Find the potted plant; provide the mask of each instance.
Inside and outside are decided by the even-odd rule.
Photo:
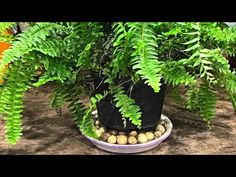
[[[98,117],[102,125],[109,128],[124,131],[153,129],[160,118],[166,85],[173,87],[183,85],[186,90],[183,97],[181,97],[182,101],[190,110],[198,112],[209,126],[214,117],[214,109],[217,98],[217,88],[225,88],[229,98],[236,109],[235,95],[236,91],[236,81],[235,72],[230,70],[227,57],[235,54],[236,29],[227,27],[224,23],[212,22],[155,22],[151,23],[131,22],[124,23],[120,22],[114,23],[86,22],[64,22],[58,23],[40,22],[38,23],[30,23],[30,27],[15,37],[11,42],[11,47],[3,53],[0,65],[0,72],[2,72],[5,65],[10,64],[9,68],[3,78],[5,82],[1,85],[0,100],[0,110],[6,122],[6,140],[13,145],[18,141],[21,135],[21,113],[23,109],[23,95],[29,88],[37,87],[52,81],[57,82],[57,87],[51,97],[52,106],[59,107],[68,102],[76,124],[84,135],[97,139],[101,134],[97,133],[92,113],[98,107]],[[91,102],[89,106],[82,105],[79,98],[84,95],[89,96]],[[43,73],[39,78],[35,77],[39,69]]]

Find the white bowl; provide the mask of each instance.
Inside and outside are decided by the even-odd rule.
[[[102,141],[86,136],[84,136],[92,142],[90,143],[92,143],[98,147],[106,151],[117,153],[125,153],[127,154],[132,153],[136,153],[146,151],[151,149],[157,146],[169,136],[172,130],[173,126],[169,118],[166,116],[162,114],[160,119],[166,122],[166,130],[164,134],[160,137],[146,143],[141,144],[127,145],[112,144]]]

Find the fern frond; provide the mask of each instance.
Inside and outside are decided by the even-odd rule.
[[[79,98],[81,92],[80,88],[75,86],[76,85],[66,85],[62,86],[62,84],[59,90],[58,91],[58,95],[59,93],[61,98],[62,97],[65,101],[69,103],[68,107],[69,107],[71,112],[73,116],[73,119],[75,123],[82,133],[88,136],[95,138],[97,138],[94,125],[93,118],[91,114],[91,113],[95,106],[93,106],[97,103],[95,103],[89,106],[90,107],[86,109],[86,108],[81,102]]]
[[[111,75],[109,69],[108,70],[103,72],[104,75],[108,77],[106,79],[104,82],[109,84],[109,94],[111,94],[114,98],[115,105],[118,109],[121,114],[122,118],[126,118],[130,120],[132,124],[136,125],[139,128],[141,128],[141,117],[142,115],[140,107],[136,104],[134,99],[125,94],[124,87],[120,85],[116,85],[113,80]]]
[[[125,75],[127,72],[128,74],[128,68],[132,66],[131,64],[131,60],[130,60],[132,53],[133,49],[132,48],[132,41],[131,43],[133,33],[131,32],[133,31],[128,31],[126,30],[127,26],[128,25],[122,22],[117,22],[119,23],[115,23],[113,27],[114,28],[115,38],[114,42],[113,43],[114,48],[115,48],[113,53],[114,57],[110,64],[112,70],[111,72],[114,77],[117,77],[117,75]]]
[[[86,45],[83,51],[79,54],[76,66],[79,67],[88,66],[90,62],[91,53],[91,49],[94,43],[90,43],[86,44]]]
[[[58,38],[52,37],[54,38],[49,38],[41,43],[40,43],[36,46],[32,47],[32,50],[40,52],[51,57],[61,57],[65,56],[66,52],[67,45],[66,41],[62,38]]]
[[[102,49],[102,42],[104,34],[103,31],[103,26],[99,23],[95,22],[89,23],[91,22],[73,23],[75,22],[72,23],[68,23],[68,33],[64,40],[66,44],[66,47],[64,47],[65,51],[64,50],[66,60],[75,62],[75,66],[80,68],[81,69],[93,68],[97,66],[98,58],[101,58],[102,53],[106,51],[99,50]]]
[[[213,82],[214,84],[216,79],[213,72],[212,74],[213,68],[213,62],[211,61],[213,57],[212,52],[212,51],[206,48],[203,48],[201,41],[200,41],[202,33],[202,27],[200,23],[198,22],[196,23],[189,23],[189,24],[191,31],[191,32],[184,33],[189,37],[189,40],[186,42],[182,44],[189,46],[183,51],[190,53],[189,61],[188,59],[184,64],[188,63],[188,64],[192,63],[192,67],[194,68],[199,67],[199,77],[202,78],[206,78],[210,86]]]
[[[69,103],[68,107],[69,107],[71,112],[73,116],[73,119],[78,128],[82,121],[82,118],[85,114],[85,108],[81,102],[78,100],[80,100],[79,97],[81,92],[80,87],[76,87],[72,85],[60,85],[57,92],[59,92],[59,93],[67,103]]]
[[[231,73],[227,73],[229,74],[225,76],[228,76],[225,82],[225,87],[226,89],[231,95],[236,94],[236,73],[234,72],[229,72]]]
[[[8,43],[12,41],[13,40],[13,36],[11,30],[11,28],[15,26],[17,24],[14,22],[0,22],[0,41],[3,42],[8,42]]]
[[[185,104],[186,108],[194,112],[198,111],[198,98],[199,86],[196,84],[191,85],[189,86],[187,91],[185,95]]]
[[[215,114],[215,109],[217,97],[216,92],[211,89],[208,84],[202,84],[198,86],[196,85],[194,85],[187,91],[186,96],[186,107],[191,110],[198,112],[203,119],[203,120],[209,124],[211,124]]]
[[[209,124],[211,123],[214,117],[215,113],[215,109],[217,97],[216,92],[212,90],[207,86],[201,85],[201,86],[198,93],[199,96],[198,101],[198,105],[200,114],[203,118],[203,120],[207,122]]]
[[[214,75],[215,74],[211,72],[214,71],[213,66],[214,65],[212,61],[211,60],[212,54],[211,56],[211,51],[207,49],[203,49],[201,50],[200,51],[200,58],[201,62],[200,69],[200,77],[202,77],[206,76],[206,78],[209,84],[214,83],[216,79]]]
[[[176,88],[172,87],[167,90],[170,92],[170,96],[172,99],[172,100],[181,105],[183,105],[184,101],[182,97],[182,95],[181,88],[177,87]]]
[[[235,111],[236,111],[236,96],[234,95],[232,96],[230,96],[230,100]]]
[[[235,100],[233,97],[236,93],[236,75],[235,71],[231,71],[230,68],[229,61],[222,55],[222,51],[218,49],[214,49],[216,50],[212,50],[212,57],[211,59],[214,64],[213,66],[215,73],[214,75],[218,76],[217,82],[221,88],[222,87],[225,88],[232,103],[235,108]]]
[[[134,51],[132,55],[132,59],[133,69],[137,71],[135,72],[140,75],[142,79],[146,80],[145,83],[151,86],[156,93],[160,91],[161,82],[160,84],[160,82],[162,77],[160,72],[162,69],[162,65],[163,65],[161,61],[158,61],[157,53],[156,51],[158,46],[157,45],[157,39],[154,32],[153,27],[155,24],[154,25],[147,23],[129,23],[130,30],[133,30],[133,36],[134,34],[132,48],[133,46]]]
[[[79,128],[80,128],[81,133],[88,136],[93,138],[98,139],[98,137],[96,133],[96,129],[94,125],[94,122],[92,114],[91,116],[92,110],[93,109],[87,109],[85,112],[85,114],[82,119],[82,122]]]
[[[27,54],[31,51],[37,46],[45,41],[47,37],[53,33],[57,30],[61,29],[61,30],[65,28],[64,26],[59,25],[55,23],[39,22],[41,23],[36,23],[35,25],[28,28],[25,32],[18,35],[17,39],[13,41],[10,49],[5,51],[3,54],[3,59],[1,60],[0,67],[0,72],[3,70],[4,66],[14,61],[18,60],[26,54]]]
[[[17,22],[0,22],[0,33],[3,33],[7,30],[17,24],[15,23]]]
[[[61,92],[60,93],[60,88],[59,90],[58,88],[53,91],[53,92],[49,97],[49,103],[51,108],[59,108],[63,107],[63,106],[65,102],[65,100]]]
[[[71,62],[68,62],[56,57],[52,58],[53,57],[44,56],[41,61],[41,62],[43,65],[45,70],[44,74],[40,77],[40,79],[36,85],[39,84],[40,86],[41,82],[43,84],[49,81],[53,81],[56,80],[62,82],[63,84],[65,80],[69,80],[74,81],[76,76],[76,73],[71,66]]]
[[[98,138],[97,133],[96,135],[96,130],[94,126],[94,121],[92,115],[92,111],[96,108],[96,104],[100,102],[103,97],[101,94],[96,94],[95,96],[91,98],[91,102],[89,106],[89,110],[88,108],[85,112],[85,116],[84,114],[82,122],[80,126],[80,128],[81,132],[86,135],[94,138]]]
[[[120,112],[123,118],[128,118],[131,122],[131,123],[135,125],[139,128],[141,128],[141,119],[140,119],[142,114],[139,106],[135,104],[135,100],[131,98],[127,95],[125,93],[124,88],[120,86],[115,89],[114,92],[113,97],[114,95],[114,100],[116,103],[116,107],[119,108],[119,112]]]
[[[8,81],[4,84],[4,88],[2,94],[1,93],[0,109],[6,121],[5,129],[6,133],[6,139],[9,144],[16,144],[17,142],[20,138],[22,134],[21,122],[23,107],[23,97],[26,90],[28,90],[31,85],[37,68],[35,64],[28,64],[20,62],[16,62],[10,66],[9,69],[10,70],[6,76]]]
[[[162,72],[163,77],[166,84],[171,84],[173,86],[181,84],[184,84],[186,86],[190,84],[192,84],[196,82],[195,77],[193,76],[188,72],[187,72],[185,68],[180,62],[173,61],[168,63],[166,63],[163,68],[161,72]]]

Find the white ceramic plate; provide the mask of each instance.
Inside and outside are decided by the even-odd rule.
[[[130,145],[126,145],[112,144],[89,137],[85,136],[88,139],[95,145],[100,148],[106,151],[117,153],[127,153],[125,154],[132,153],[136,153],[146,151],[151,149],[157,146],[169,136],[172,130],[173,126],[171,122],[168,117],[162,114],[161,116],[161,120],[164,120],[166,123],[166,132],[160,137],[151,141],[147,142],[148,143]]]

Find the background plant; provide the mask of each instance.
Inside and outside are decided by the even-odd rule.
[[[236,109],[236,82],[235,71],[231,71],[226,57],[235,55],[235,49],[236,33],[235,28],[228,28],[224,23],[212,22],[156,22],[150,23],[122,22],[110,23],[88,22],[61,22],[55,23],[45,22],[30,23],[30,27],[10,40],[11,48],[3,53],[3,59],[0,63],[0,73],[6,65],[10,64],[9,68],[2,78],[5,82],[1,85],[0,98],[0,111],[5,121],[6,139],[9,143],[14,144],[18,141],[21,135],[21,122],[23,107],[23,97],[25,92],[32,87],[38,87],[52,81],[57,82],[57,87],[50,97],[50,102],[53,107],[61,107],[67,101],[75,122],[83,134],[96,138],[96,135],[91,113],[96,107],[97,102],[109,95],[113,97],[113,101],[124,119],[128,119],[135,125],[140,128],[142,124],[140,118],[142,114],[140,108],[125,90],[123,78],[127,78],[134,84],[143,80],[158,94],[161,84],[167,84],[173,87],[182,85],[185,89],[184,97],[179,95],[186,107],[193,111],[198,112],[209,125],[214,117],[214,110],[217,98],[217,89],[222,88],[226,90],[231,101]],[[108,85],[108,89],[104,93],[94,95],[93,76],[94,72]],[[79,97],[88,95],[92,103],[87,107],[81,103]],[[4,31],[16,23],[0,23],[0,32]],[[42,72],[39,78],[37,75],[38,71]],[[175,95],[179,94],[176,90]]]

